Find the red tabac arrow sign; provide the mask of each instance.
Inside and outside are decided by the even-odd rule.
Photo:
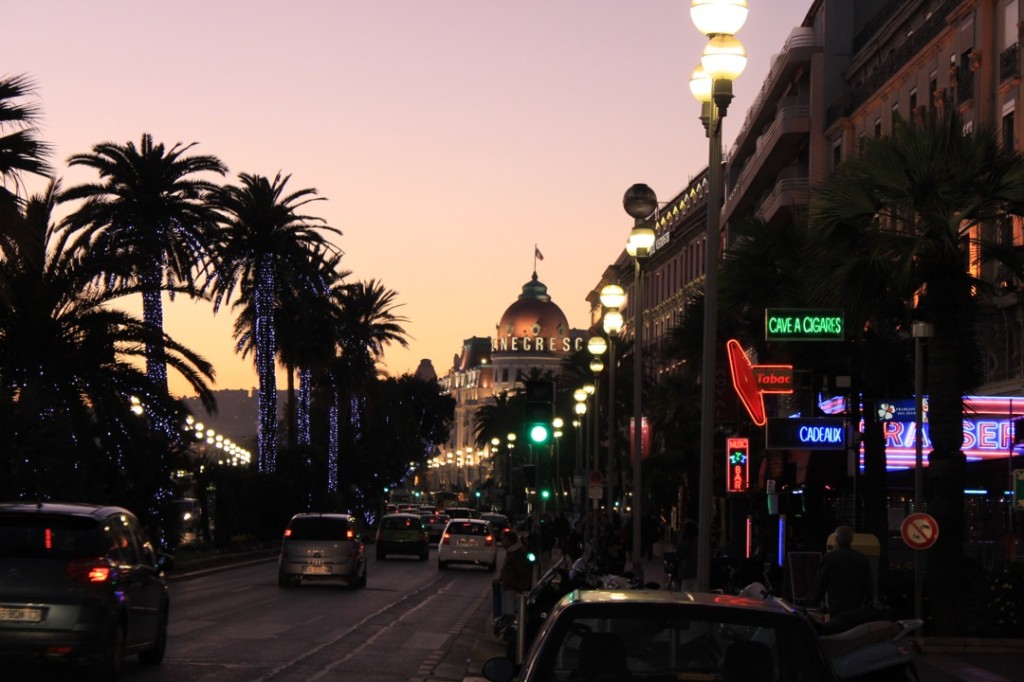
[[[767,422],[762,394],[755,379],[751,365],[739,342],[734,339],[729,339],[726,344],[733,384],[735,390],[755,425],[764,426]]]

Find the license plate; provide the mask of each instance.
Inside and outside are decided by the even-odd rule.
[[[330,567],[325,565],[311,565],[305,567],[304,572],[306,574],[321,575],[330,573]]]
[[[43,613],[41,609],[35,608],[20,608],[0,607],[0,622],[13,622],[34,623],[41,622],[43,618]]]
[[[474,547],[477,545],[477,541],[472,539],[460,539],[458,542],[458,546],[463,547]]]

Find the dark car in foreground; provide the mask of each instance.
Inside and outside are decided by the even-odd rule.
[[[427,560],[429,553],[429,536],[422,517],[418,514],[406,513],[398,513],[383,516],[376,537],[376,559],[383,561],[390,555],[413,555],[423,561]]]
[[[353,516],[347,514],[325,513],[303,513],[294,515],[285,529],[280,552],[278,578],[279,587],[286,588],[299,585],[302,581],[340,581],[353,588],[365,587],[367,580],[365,545],[358,531],[357,522]]]
[[[624,591],[594,590],[570,592],[553,608],[519,668],[508,658],[493,658],[484,665],[483,672],[491,682],[544,682],[575,680],[611,682],[666,682],[680,680],[836,682],[834,672],[819,647],[817,637],[804,616],[780,600],[759,601],[727,595],[635,590]]]
[[[69,503],[0,503],[0,658],[35,658],[83,664],[94,679],[111,680],[118,678],[124,656],[136,653],[143,664],[159,664],[166,650],[169,597],[164,572],[174,563],[168,555],[158,555],[136,517],[125,508]]]

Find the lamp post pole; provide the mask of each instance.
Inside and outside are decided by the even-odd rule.
[[[914,339],[915,355],[915,464],[914,487],[914,512],[922,512],[924,505],[923,476],[923,385],[924,381],[923,340],[934,335],[932,324],[915,321],[912,325],[912,335]],[[914,608],[915,618],[921,619],[923,608],[923,591],[921,551],[914,551]]]
[[[648,221],[657,210],[657,196],[651,188],[643,184],[635,184],[626,191],[622,202],[627,213],[634,218],[634,226],[630,233],[626,249],[634,259],[635,267],[634,292],[629,304],[634,310],[634,399],[633,404],[634,424],[632,461],[633,465],[632,536],[632,557],[634,574],[638,579],[643,580],[641,536],[643,507],[642,462],[642,363],[643,341],[643,279],[642,264],[648,258],[655,239],[654,229],[649,226]]]
[[[616,423],[615,422],[615,378],[616,370],[615,347],[615,340],[623,325],[623,319],[619,309],[625,301],[625,294],[621,286],[614,284],[604,286],[599,294],[602,305],[606,308],[603,323],[603,327],[608,336],[609,367],[608,384],[608,436],[606,474],[606,507],[611,510],[614,500]]]
[[[690,85],[693,93],[702,104],[702,117],[709,141],[708,188],[706,207],[705,266],[705,298],[701,379],[701,423],[698,510],[698,547],[697,590],[707,592],[710,588],[711,521],[713,516],[712,473],[714,458],[714,411],[717,305],[717,271],[720,241],[720,215],[722,200],[722,157],[721,124],[732,98],[732,81],[742,73],[747,58],[742,44],[732,35],[741,28],[747,16],[747,0],[692,0],[691,17],[696,27],[709,38],[701,59],[701,64],[691,78]]]

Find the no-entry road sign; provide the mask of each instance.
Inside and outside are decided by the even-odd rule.
[[[923,513],[914,513],[907,516],[901,524],[901,535],[904,541],[911,549],[920,550],[928,549],[935,544],[939,534],[938,524],[931,515]]]

